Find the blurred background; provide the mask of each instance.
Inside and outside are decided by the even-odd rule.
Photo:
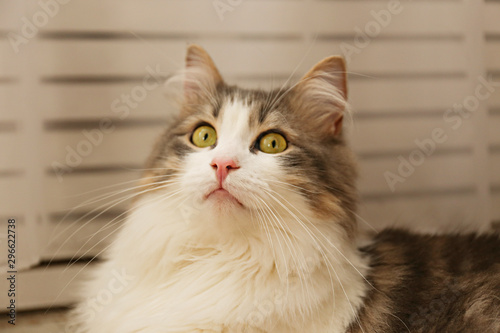
[[[73,291],[93,258],[100,255],[114,235],[128,207],[127,196],[155,140],[174,111],[165,98],[163,80],[183,66],[186,46],[190,43],[200,44],[211,54],[227,82],[249,87],[278,87],[290,79],[292,84],[323,57],[339,53],[347,59],[349,74],[349,99],[353,107],[353,121],[347,121],[349,140],[359,160],[361,202],[359,212],[359,227],[375,232],[386,226],[402,226],[425,232],[462,229],[489,230],[500,216],[500,1],[458,0],[411,1],[239,0],[0,0],[0,268],[7,273],[7,219],[16,219],[17,308],[21,325],[23,311],[61,308],[74,302]],[[6,278],[0,284],[1,309],[8,303]]]

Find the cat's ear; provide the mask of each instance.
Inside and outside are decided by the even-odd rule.
[[[210,100],[212,95],[219,84],[223,83],[223,80],[213,61],[206,51],[201,47],[197,45],[190,45],[187,50],[186,61],[186,66],[184,76],[184,98],[186,103],[200,103],[201,100]]]
[[[347,80],[345,63],[343,57],[333,56],[325,59],[314,66],[299,82],[294,89],[296,98],[295,102],[301,117],[306,125],[310,125],[312,129],[326,135],[337,135],[341,133],[343,117],[347,107]]]

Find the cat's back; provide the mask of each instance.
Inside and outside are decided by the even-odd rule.
[[[373,287],[367,295],[359,316],[359,322],[351,328],[351,332],[361,332],[360,323],[365,331],[390,333],[395,332],[500,332],[500,238],[498,234],[430,235],[417,235],[403,230],[389,229],[377,234],[373,243],[361,250],[370,258],[371,273],[367,278]]]

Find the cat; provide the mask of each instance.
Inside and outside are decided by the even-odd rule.
[[[356,162],[344,139],[343,118],[348,113],[346,68],[342,57],[328,57],[317,64],[294,86],[269,91],[242,89],[225,83],[210,56],[200,46],[190,45],[187,51],[185,71],[169,80],[181,84],[179,115],[157,142],[149,159],[130,214],[106,255],[83,290],[82,300],[73,312],[74,331],[91,333],[178,332],[368,333],[435,332],[500,332],[500,240],[498,235],[418,235],[403,230],[389,229],[372,236],[368,243],[361,246],[356,224]]]

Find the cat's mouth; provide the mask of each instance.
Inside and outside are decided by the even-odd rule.
[[[243,204],[232,194],[227,190],[222,187],[220,187],[208,193],[205,197],[205,199],[212,199],[221,202],[232,202],[241,206],[243,206]]]

